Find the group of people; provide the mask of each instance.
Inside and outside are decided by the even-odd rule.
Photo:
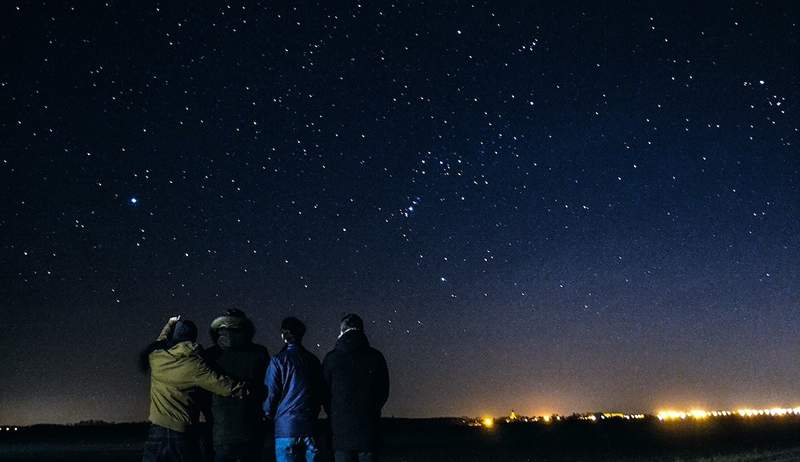
[[[264,346],[253,343],[255,328],[251,320],[240,310],[229,310],[211,322],[210,331],[213,346],[204,350],[197,342],[198,329],[193,322],[179,317],[170,318],[158,337],[142,354],[142,366],[150,372],[150,430],[144,449],[143,462],[199,462],[204,458],[203,437],[198,430],[201,413],[210,425],[214,461],[219,462],[261,462],[265,436],[273,428],[275,457],[278,462],[323,461],[320,436],[329,432],[319,430],[318,419],[321,408],[327,414],[334,458],[336,462],[376,462],[380,435],[379,428],[381,412],[389,393],[389,374],[384,356],[369,344],[362,319],[357,314],[348,314],[340,322],[340,333],[334,349],[328,353],[322,362],[302,344],[307,327],[298,319],[290,316],[282,321],[279,332],[284,347],[272,358]]]

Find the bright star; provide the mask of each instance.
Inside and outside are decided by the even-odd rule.
[[[132,197],[131,199],[130,197],[130,203],[134,205],[136,205],[138,203],[138,199],[136,197]]]

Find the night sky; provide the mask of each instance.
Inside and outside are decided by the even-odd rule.
[[[663,406],[720,408],[800,404],[800,236],[800,5],[796,2],[494,2],[235,2],[204,9],[191,2],[4,2],[0,8],[0,309],[3,331],[0,337],[0,421],[11,423],[145,420],[149,379],[136,370],[136,356],[172,314],[196,320],[208,345],[207,324],[224,309],[239,308],[250,314],[259,330],[255,339],[274,352],[280,348],[280,319],[293,314],[308,322],[307,346],[321,358],[335,345],[339,318],[350,310],[363,315],[371,342],[385,353],[394,383],[385,414],[411,417],[608,410],[651,411]]]

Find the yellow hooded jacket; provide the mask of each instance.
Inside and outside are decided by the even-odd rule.
[[[196,342],[181,342],[166,350],[160,349],[153,351],[149,356],[151,375],[149,421],[154,424],[180,432],[185,432],[189,426],[197,422],[199,414],[197,406],[191,392],[198,387],[223,396],[230,396],[241,388],[241,384],[210,369],[200,355],[201,348]],[[166,340],[174,326],[174,321],[166,325],[157,340]]]

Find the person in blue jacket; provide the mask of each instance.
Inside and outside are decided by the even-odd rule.
[[[316,462],[320,460],[320,450],[314,434],[314,429],[322,403],[324,390],[321,364],[318,358],[303,347],[301,342],[307,328],[298,318],[288,317],[281,322],[281,336],[285,345],[281,351],[271,358],[265,377],[265,383],[268,395],[264,405],[265,416],[274,422],[275,448],[277,462]]]

